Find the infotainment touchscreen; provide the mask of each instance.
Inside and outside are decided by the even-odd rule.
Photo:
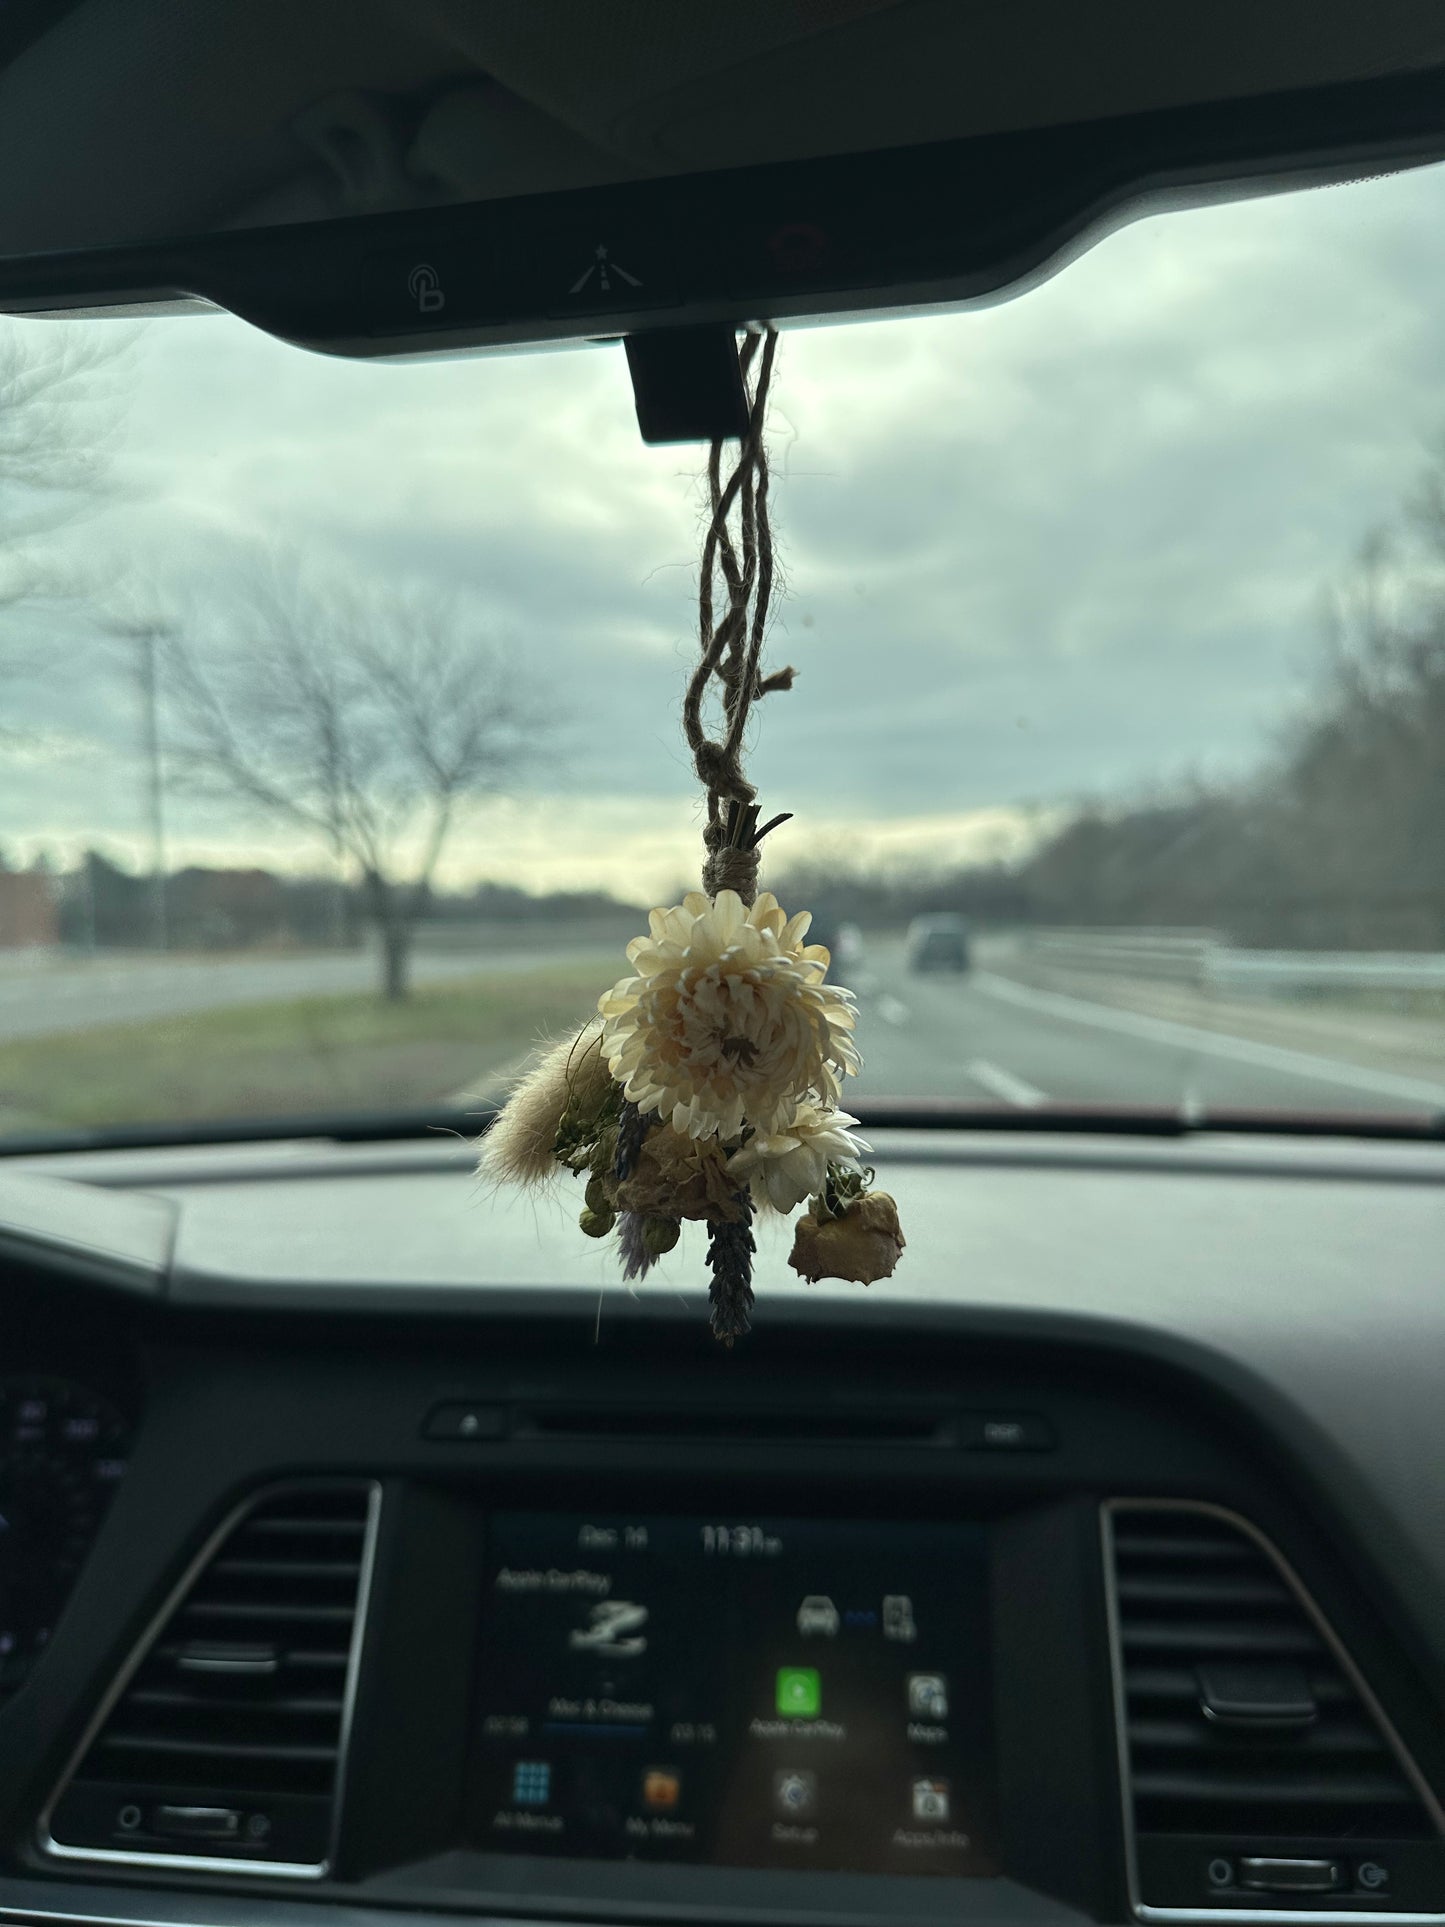
[[[981,1525],[739,1517],[694,1518],[514,1512],[490,1520],[473,1799],[474,1842],[493,1852],[948,1877],[997,1872],[991,1742],[987,1536]]]

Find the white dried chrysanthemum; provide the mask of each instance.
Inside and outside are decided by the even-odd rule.
[[[810,914],[787,919],[772,895],[763,892],[748,910],[735,892],[723,889],[714,902],[701,892],[688,894],[682,905],[650,913],[650,933],[627,945],[635,972],[599,999],[605,1059],[629,1100],[692,1138],[735,1138],[747,1123],[764,1135],[779,1131],[809,1095],[828,1108],[837,1103],[841,1076],[861,1067],[851,1035],[857,1012],[851,994],[824,981],[830,955],[824,946],[803,946]]]
[[[855,1169],[866,1146],[845,1128],[859,1122],[855,1117],[805,1100],[783,1130],[769,1134],[756,1133],[728,1160],[728,1174],[750,1185],[755,1203],[786,1213],[824,1187],[830,1162]]]

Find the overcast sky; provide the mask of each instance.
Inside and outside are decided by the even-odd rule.
[[[789,332],[781,344],[775,394],[776,519],[787,582],[770,653],[802,671],[794,692],[763,705],[751,763],[767,809],[793,809],[792,852],[854,839],[869,856],[947,859],[1015,846],[1041,809],[1249,767],[1309,683],[1320,593],[1370,525],[1391,514],[1445,423],[1445,169],[1153,219],[1121,231],[1026,296],[980,312]],[[659,893],[695,864],[697,805],[679,735],[680,696],[693,644],[701,451],[641,446],[619,348],[388,366],[312,357],[222,317],[149,323],[121,363],[114,434],[122,499],[74,537],[92,569],[176,583],[191,607],[222,606],[230,555],[279,537],[349,582],[417,580],[454,589],[560,704],[559,736],[549,760],[461,826],[447,875]],[[71,860],[89,841],[137,861],[143,851],[135,696],[78,606],[27,620],[49,650],[47,671],[4,692],[18,736],[0,744],[0,845]],[[178,857],[319,867],[322,854],[280,830],[175,795],[168,808]]]

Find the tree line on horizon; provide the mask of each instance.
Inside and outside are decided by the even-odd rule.
[[[1313,686],[1250,775],[1129,804],[1102,799],[1082,803],[1025,858],[1012,864],[962,865],[950,872],[895,869],[888,874],[797,864],[776,880],[784,900],[824,899],[832,917],[891,926],[928,911],[952,911],[994,925],[1200,929],[1247,947],[1445,951],[1445,448],[1424,472],[1393,525],[1368,537],[1343,581],[1327,594],[1322,615],[1320,654]]]

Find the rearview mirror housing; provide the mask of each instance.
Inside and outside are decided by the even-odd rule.
[[[606,36],[578,0],[531,0],[523,7],[430,0],[413,15],[367,0],[342,32],[272,3],[190,0],[161,59],[100,0],[36,5],[0,33],[0,313],[63,314],[218,306],[289,342],[346,356],[410,356],[683,331],[705,359],[723,328],[992,301],[1050,271],[1113,227],[1148,211],[1413,165],[1445,155],[1445,23],[1409,0],[1383,0],[1373,9],[1279,0],[1266,19],[1239,0],[1187,14],[1129,0],[1084,10],[1045,0],[992,11],[941,0],[817,0],[769,9],[740,42],[717,8],[607,9]],[[650,397],[657,434],[736,418],[736,396],[689,402],[691,352],[680,339],[672,356],[638,358],[664,385]]]

